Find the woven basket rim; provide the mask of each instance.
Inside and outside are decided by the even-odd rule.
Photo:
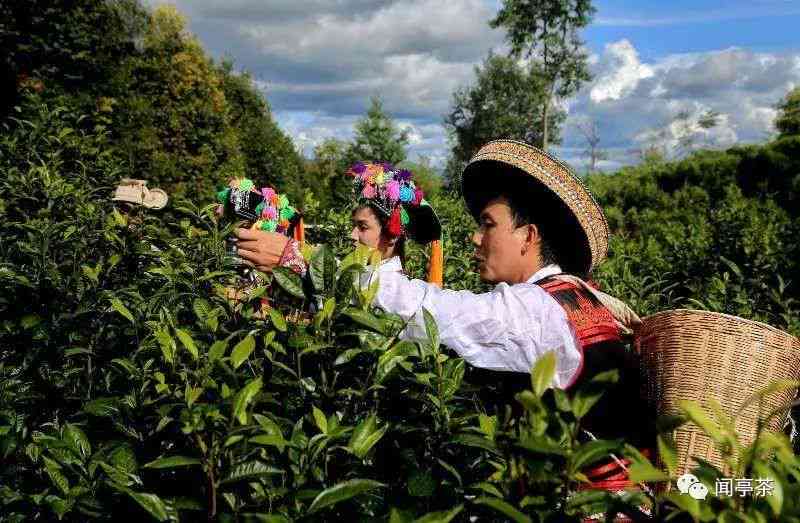
[[[733,315],[718,312],[695,309],[685,309],[681,308],[658,312],[642,318],[643,325],[653,320],[676,313],[687,313],[699,316],[713,317],[721,319],[732,320],[738,323],[742,323],[751,325],[766,329],[780,335],[792,338],[800,345],[800,339],[790,333],[768,324],[761,322]]]

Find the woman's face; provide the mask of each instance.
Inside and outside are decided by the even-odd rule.
[[[387,259],[394,255],[394,246],[397,240],[391,239],[387,239],[382,233],[382,226],[374,210],[368,206],[363,206],[358,208],[353,212],[351,217],[353,225],[351,233],[351,239],[355,248],[360,244],[380,251],[383,259]]]

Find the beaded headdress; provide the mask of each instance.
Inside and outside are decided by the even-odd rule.
[[[395,169],[389,162],[375,163],[369,163],[359,162],[352,166],[346,173],[354,178],[353,190],[356,201],[360,204],[370,205],[379,210],[388,220],[387,229],[389,234],[394,237],[406,235],[411,221],[410,212],[422,205],[428,205],[424,200],[424,193],[412,180],[413,175],[410,171],[403,169]]]

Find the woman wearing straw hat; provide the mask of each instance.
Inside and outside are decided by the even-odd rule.
[[[424,198],[423,191],[417,187],[410,171],[396,169],[389,163],[369,163],[359,162],[350,168],[346,174],[353,178],[353,202],[351,238],[355,246],[364,245],[377,250],[381,255],[380,274],[391,272],[402,274],[405,257],[405,240],[409,238],[423,245],[431,244],[431,252],[428,279],[430,283],[441,286],[442,276],[441,228],[438,218],[430,205]],[[251,262],[259,269],[267,271],[278,265],[289,267],[301,274],[305,274],[307,263],[301,251],[302,241],[291,240],[281,236],[243,229],[237,231],[239,256]]]

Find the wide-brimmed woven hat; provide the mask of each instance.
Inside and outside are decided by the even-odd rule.
[[[462,194],[471,213],[476,220],[490,199],[497,195],[499,188],[519,196],[526,203],[557,255],[563,271],[576,274],[587,274],[605,258],[608,250],[608,226],[602,210],[586,187],[567,165],[545,152],[525,143],[509,140],[496,140],[484,145],[473,157],[464,169],[462,179]]]

